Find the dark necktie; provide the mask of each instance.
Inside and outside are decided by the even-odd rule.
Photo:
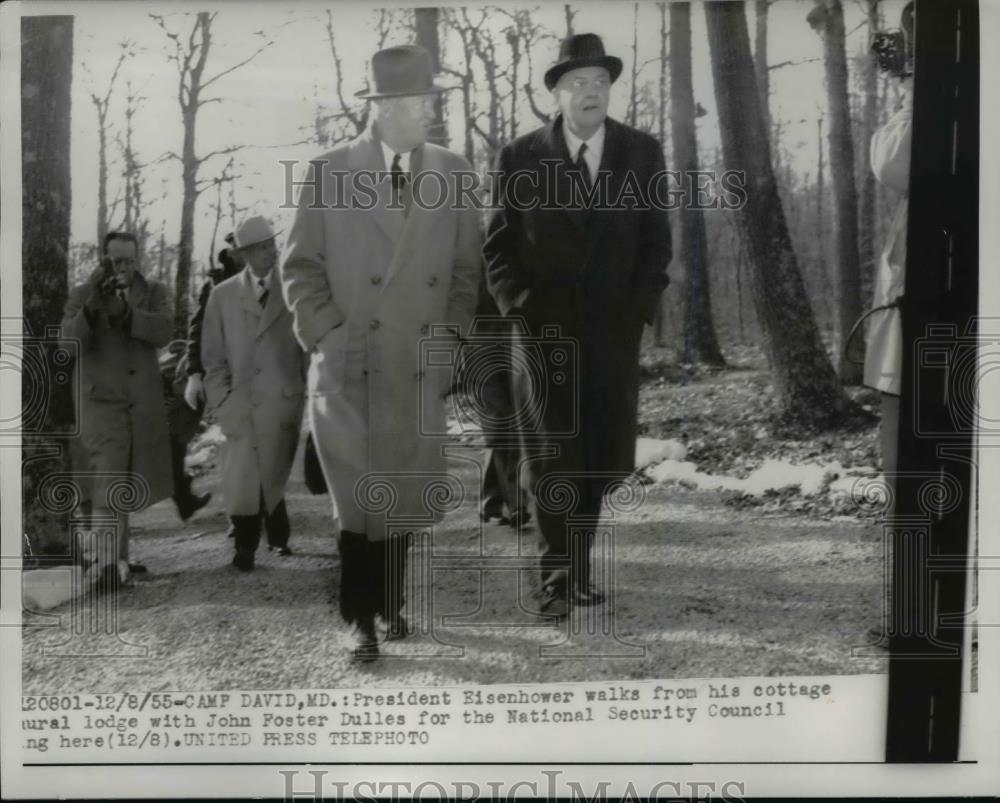
[[[269,295],[269,291],[263,279],[258,279],[257,285],[262,291],[258,298],[259,303],[262,309],[266,307]]]
[[[580,173],[586,187],[589,188],[591,184],[591,178],[589,168],[584,157],[587,147],[587,143],[581,143],[575,163],[576,168]]]
[[[396,153],[391,164],[390,175],[391,184],[393,192],[392,197],[392,203],[394,207],[399,205],[402,190],[406,183],[406,174],[402,171],[400,163],[401,158],[401,154]]]

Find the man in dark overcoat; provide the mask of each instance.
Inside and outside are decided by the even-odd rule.
[[[633,470],[637,416],[639,346],[644,325],[651,322],[668,279],[665,271],[672,255],[666,210],[667,181],[662,146],[654,137],[606,117],[611,85],[621,73],[621,60],[605,54],[602,41],[595,34],[579,34],[563,40],[558,61],[544,75],[561,111],[550,123],[507,144],[498,155],[494,207],[484,248],[489,289],[503,315],[523,317],[530,334],[514,337],[512,362],[515,402],[519,411],[527,483],[542,538],[540,612],[556,616],[566,616],[570,606],[599,604],[604,596],[592,586],[589,555],[605,492]]]

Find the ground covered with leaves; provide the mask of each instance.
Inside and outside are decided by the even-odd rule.
[[[856,421],[835,430],[799,431],[792,437],[775,414],[773,388],[765,358],[759,349],[744,346],[726,349],[728,367],[721,369],[680,365],[671,349],[648,347],[642,355],[639,424],[639,436],[680,441],[687,446],[686,459],[708,474],[745,478],[769,460],[778,460],[797,465],[830,465],[829,482],[842,478],[841,468],[876,476],[881,463],[878,435],[878,394],[865,388],[846,388],[847,393],[871,419]],[[877,512],[856,503],[849,495],[825,492],[807,494],[792,484],[756,496],[732,491],[722,492],[726,503],[737,508],[754,508],[761,513],[791,513],[820,517],[840,516],[873,517]]]

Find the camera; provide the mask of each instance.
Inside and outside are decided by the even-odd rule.
[[[875,33],[872,38],[871,49],[875,57],[880,70],[899,77],[907,77],[913,73],[908,64],[905,36],[900,29]]]
[[[112,262],[107,256],[101,259],[101,266],[103,270],[103,275],[98,285],[98,292],[103,296],[109,296],[113,295],[120,289],[124,289],[126,286],[119,278],[115,272]]]
[[[79,422],[55,432],[47,431],[48,412],[54,393],[68,390],[73,399],[74,409],[79,409],[80,388],[73,366],[80,353],[80,342],[63,340],[59,327],[47,327],[42,337],[32,335],[25,323],[21,333],[3,333],[0,357],[0,370],[12,370],[20,373],[22,386],[20,404],[10,408],[10,415],[0,415],[0,436],[22,436],[44,435],[54,437],[72,437],[79,434]]]
[[[431,327],[431,336],[420,341],[420,359],[425,371],[445,367],[462,375],[458,392],[452,394],[454,418],[442,431],[442,422],[435,420],[431,410],[421,409],[421,434],[432,435],[456,434],[480,443],[486,431],[509,434],[512,440],[522,439],[571,437],[579,432],[579,361],[577,344],[573,339],[561,337],[559,326],[543,326],[538,337],[529,336],[526,322],[521,319],[479,315],[473,322],[468,337],[457,346],[443,344],[438,327]],[[550,391],[572,396],[575,402],[570,415],[555,432],[550,425],[543,431],[544,413]],[[515,377],[521,390],[511,401],[503,402],[510,392],[510,383]]]

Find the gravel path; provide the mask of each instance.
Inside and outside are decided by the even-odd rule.
[[[409,595],[408,618],[424,632],[384,648],[381,662],[358,668],[347,659],[348,636],[334,605],[339,564],[326,498],[309,496],[300,476],[293,476],[288,497],[295,555],[281,559],[262,550],[255,573],[244,575],[230,568],[232,542],[225,538],[226,521],[219,500],[181,526],[169,501],[136,516],[132,556],[151,570],[117,597],[117,636],[90,632],[113,615],[90,601],[27,617],[23,642],[24,694],[164,690],[278,689],[624,679],[869,673],[886,670],[882,657],[852,657],[852,647],[865,643],[865,633],[881,616],[881,545],[878,526],[858,522],[760,516],[724,506],[717,494],[648,485],[645,505],[616,521],[616,596],[609,617],[554,627],[518,608],[534,588],[532,571],[438,568],[426,573],[434,588],[431,603],[421,606],[427,582]],[[518,556],[517,534],[497,525],[481,528],[476,515],[476,476],[467,462],[455,462],[454,469],[466,485],[467,501],[436,530],[432,556]],[[523,534],[522,551],[533,553],[536,531]],[[415,548],[410,561],[418,565],[427,548]],[[203,477],[197,488],[212,487]]]

